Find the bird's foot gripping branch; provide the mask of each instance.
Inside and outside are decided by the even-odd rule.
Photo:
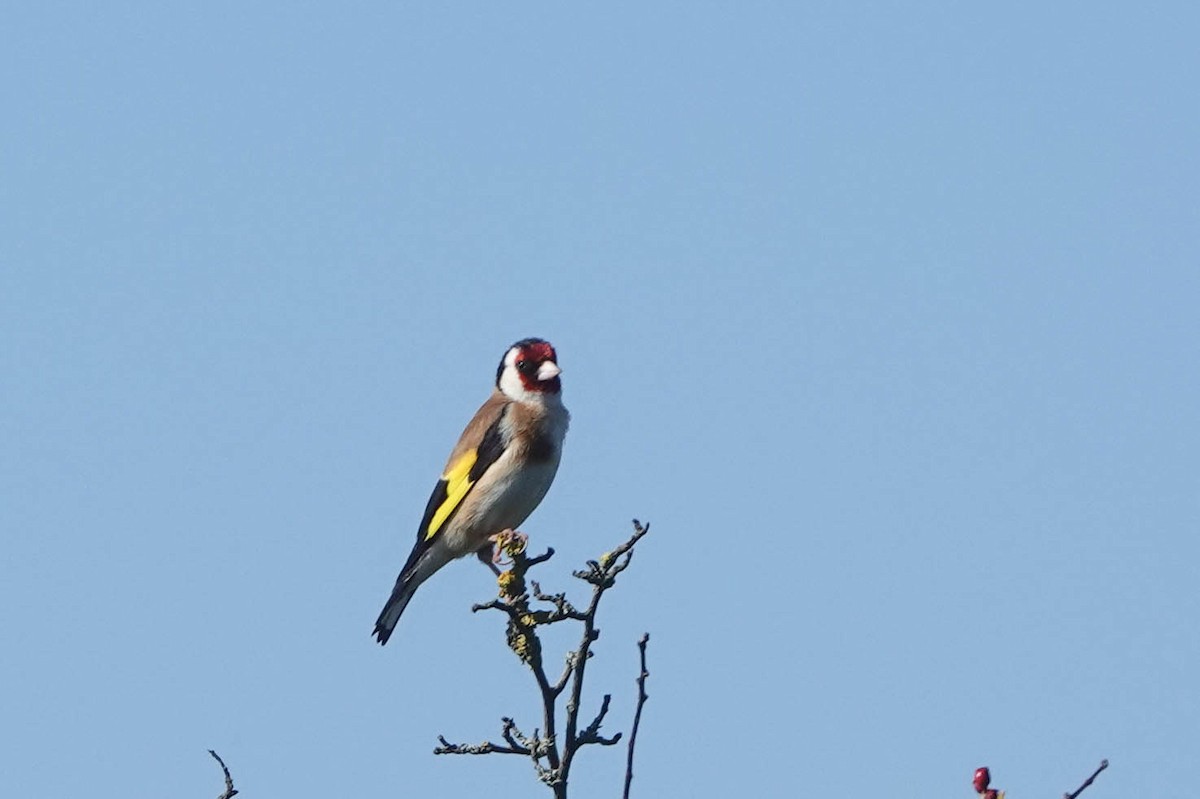
[[[507,642],[510,649],[530,668],[542,696],[542,724],[529,735],[524,734],[511,717],[502,719],[501,737],[504,743],[454,744],[441,737],[434,754],[512,754],[530,757],[539,779],[553,790],[556,799],[566,798],[571,767],[579,750],[589,744],[612,746],[622,740],[622,732],[608,737],[599,732],[610,707],[611,695],[605,694],[593,719],[582,728],[579,719],[586,666],[599,633],[595,620],[601,598],[630,564],[635,546],[650,528],[634,520],[634,534],[622,544],[572,574],[591,586],[591,597],[585,609],[579,609],[567,599],[565,593],[546,594],[535,580],[527,579],[527,570],[553,557],[553,549],[532,557],[526,555],[524,541],[511,539],[497,544],[512,561],[511,568],[498,576],[499,596],[490,602],[474,605],[472,611],[497,610],[507,615]],[[579,647],[567,653],[563,671],[553,682],[546,672],[538,627],[573,621],[582,627]],[[633,752],[642,709],[648,696],[645,691],[647,633],[638,642],[641,663],[636,710],[629,735],[624,794],[628,798],[632,774]],[[567,693],[561,727],[559,723],[559,698]]]

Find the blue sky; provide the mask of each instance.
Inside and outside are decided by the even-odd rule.
[[[558,481],[524,531],[560,552],[541,574],[546,587],[571,588],[570,569],[625,539],[632,516],[654,524],[625,580],[606,600],[588,699],[615,693],[609,733],[632,716],[637,635],[650,630],[651,695],[639,741],[637,796],[970,796],[971,771],[986,763],[1011,797],[1059,796],[1107,757],[1113,764],[1087,795],[1189,797],[1200,736],[1200,417],[1200,83],[1200,12],[1191,4],[730,3],[454,4],[42,4],[8,8],[0,38],[0,620],[0,779],[13,796],[213,796],[220,777],[204,750],[218,749],[248,796],[480,796],[481,787],[537,796],[529,764],[517,758],[435,759],[436,734],[468,742],[496,735],[503,714],[533,726],[533,685],[504,645],[501,619],[467,611],[494,588],[478,563],[455,563],[422,588],[386,649],[369,637],[450,445],[488,390],[503,349],[521,336],[544,335],[558,346],[573,424]],[[581,754],[573,797],[616,796],[624,750]]]

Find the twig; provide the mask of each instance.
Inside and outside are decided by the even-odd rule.
[[[478,612],[484,610],[500,610],[512,617],[517,615],[517,609],[508,603],[497,598],[486,603],[481,603],[473,604],[471,608],[472,612]]]
[[[623,799],[629,799],[631,784],[633,777],[634,750],[642,712],[643,706],[648,698],[645,688],[646,681],[649,675],[646,664],[646,652],[650,634],[644,633],[638,643],[640,658],[640,672],[636,682],[638,686],[638,699],[628,743],[627,761],[624,786]]]
[[[601,707],[597,715],[584,731],[579,735],[577,741],[580,746],[588,744],[598,744],[608,746],[614,745],[620,741],[623,734],[619,732],[613,737],[600,736],[599,730],[608,711],[612,696],[606,693],[603,698]]]
[[[555,552],[551,549],[539,556],[526,557],[521,542],[504,549],[512,560],[511,569],[498,575],[499,597],[473,606],[471,611],[498,610],[508,616],[507,641],[510,648],[532,671],[542,699],[543,721],[542,733],[525,738],[510,718],[504,718],[503,743],[454,744],[439,736],[435,754],[518,754],[530,757],[540,780],[552,789],[556,799],[566,799],[569,774],[576,753],[588,744],[611,746],[623,739],[620,732],[610,737],[599,732],[611,704],[611,695],[605,695],[594,719],[580,731],[579,722],[585,667],[592,654],[591,645],[600,637],[595,618],[602,595],[615,584],[616,577],[630,565],[633,547],[650,529],[634,519],[634,534],[625,542],[573,574],[593,587],[588,607],[582,612],[567,599],[565,593],[545,593],[536,581],[528,581],[532,591],[526,591],[526,573],[530,567],[547,561]],[[537,627],[565,621],[578,621],[583,627],[579,647],[568,653],[562,674],[553,684],[547,678]],[[645,634],[639,644],[642,654],[642,673],[639,679],[639,702],[633,723],[635,736],[645,698],[645,644],[648,638]],[[570,685],[565,707],[565,732],[561,741],[557,737],[557,701]],[[531,609],[531,598],[551,607]],[[628,768],[631,773],[633,753],[631,737]],[[631,774],[626,775],[626,797]]]
[[[531,750],[520,745],[508,746],[503,746],[495,744],[490,741],[474,745],[450,743],[444,736],[438,735],[440,745],[434,749],[434,754],[469,754],[473,755],[497,753],[502,754],[510,754],[527,755],[531,754]]]
[[[1076,799],[1086,788],[1090,786],[1098,775],[1108,767],[1109,763],[1107,759],[1102,759],[1099,766],[1080,786],[1077,790],[1072,793],[1064,793],[1064,799]]]
[[[535,757],[535,761],[542,756],[543,743],[536,732],[532,738],[527,737],[517,728],[513,719],[505,716],[502,720],[502,737],[509,746],[504,746],[490,742],[474,745],[450,743],[442,734],[438,736],[440,745],[434,749],[434,754],[516,754]]]
[[[215,759],[222,769],[225,783],[225,790],[217,799],[231,799],[239,793],[234,787],[230,771],[220,756],[214,750],[210,749],[209,754]]]
[[[503,725],[502,734],[506,742],[515,749],[524,749],[527,753],[536,758],[536,744],[532,745],[528,738],[526,738],[516,726],[513,719],[506,717],[502,719]]]
[[[593,595],[588,608],[583,615],[583,630],[579,647],[574,652],[573,673],[571,677],[571,691],[566,704],[566,740],[562,756],[561,779],[566,784],[576,754],[583,743],[577,733],[579,712],[586,666],[591,654],[591,645],[598,639],[600,632],[594,624],[599,604],[606,590],[614,585],[616,576],[627,568],[632,558],[632,550],[638,541],[647,534],[650,525],[643,525],[635,519],[633,535],[625,542],[596,561],[588,561],[588,570],[573,572],[574,576],[587,582],[593,586]]]
[[[555,605],[555,612],[542,615],[543,620],[539,624],[551,624],[559,621],[568,620],[582,621],[584,618],[566,598],[565,593],[547,594],[543,592],[538,581],[530,580],[533,591],[533,596],[536,600]]]
[[[547,551],[541,555],[526,559],[526,565],[527,567],[539,564],[548,560],[555,554],[555,550],[552,548],[547,548]]]

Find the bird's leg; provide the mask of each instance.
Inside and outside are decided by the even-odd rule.
[[[528,538],[526,534],[511,529],[507,529],[490,537],[490,541],[494,543],[494,552],[492,556],[492,563],[499,565],[511,565],[511,559],[506,564],[503,559],[505,554],[511,556],[523,552],[527,546]]]
[[[475,552],[479,560],[492,571],[494,575],[498,577],[502,573],[500,568],[493,562],[494,554],[494,544],[490,541]]]

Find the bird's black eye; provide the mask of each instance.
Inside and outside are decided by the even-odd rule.
[[[537,367],[536,363],[530,360],[525,359],[521,359],[516,362],[516,368],[521,374],[528,375],[533,373],[536,371]]]

